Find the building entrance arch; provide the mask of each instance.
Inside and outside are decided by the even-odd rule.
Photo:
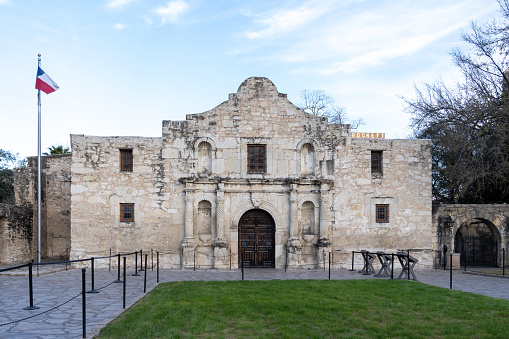
[[[241,254],[239,258],[239,266],[243,263],[244,267],[262,267],[275,268],[275,222],[271,215],[267,212],[261,209],[252,209],[243,214],[239,221],[239,253]]]
[[[454,239],[454,252],[460,253],[460,258],[461,264],[473,265],[490,266],[497,266],[497,257],[500,246],[500,234],[498,230],[490,221],[480,218],[476,218],[464,222],[457,230]]]

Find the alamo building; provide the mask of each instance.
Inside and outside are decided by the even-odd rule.
[[[349,267],[352,250],[364,250],[393,252],[410,250],[412,256],[418,259],[420,267],[431,267],[439,245],[432,224],[431,142],[427,140],[405,139],[385,139],[383,133],[353,133],[348,124],[331,124],[324,118],[306,113],[290,102],[268,78],[252,77],[245,80],[227,100],[206,112],[187,115],[184,121],[162,121],[162,137],[134,137],[71,135],[72,154],[43,157],[42,235],[42,258],[66,257],[72,260],[104,255],[111,249],[113,254],[144,250],[165,251],[160,263],[166,268],[220,268],[239,267],[242,256],[246,267],[318,268],[323,266],[323,259],[329,252],[334,254],[333,267]],[[15,223],[9,215],[23,215],[21,207],[36,206],[36,158],[30,158],[28,168],[15,170],[15,208],[0,215],[0,262],[26,261],[37,256],[35,207],[30,209],[28,221]]]

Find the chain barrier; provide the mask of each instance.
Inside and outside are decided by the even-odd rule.
[[[81,291],[80,293],[68,300],[54,307],[47,310],[31,316],[21,319],[16,320],[2,324],[0,324],[0,327],[3,326],[16,323],[30,319],[41,315],[47,313],[60,307],[68,303],[73,300],[82,295]]]

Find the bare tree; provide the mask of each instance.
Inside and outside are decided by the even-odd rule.
[[[415,137],[432,139],[433,143],[432,155],[433,159],[433,193],[436,202],[471,203],[500,203],[509,201],[509,97],[507,73],[509,62],[509,0],[499,0],[503,21],[499,23],[494,22],[481,24],[471,23],[471,33],[462,33],[462,39],[471,46],[468,54],[457,48],[450,53],[455,63],[461,70],[465,79],[451,86],[438,79],[435,83],[425,83],[422,89],[416,88],[416,97],[412,99],[404,99],[407,104],[407,111],[413,115],[412,124]]]
[[[298,107],[304,111],[313,115],[327,118],[330,123],[343,124],[349,123],[349,119],[348,119],[344,108],[339,106],[335,105],[335,99],[323,90],[313,90],[305,89],[299,94],[303,101]],[[350,124],[352,129],[356,129],[361,125],[365,124],[364,120],[361,118],[351,122]]]

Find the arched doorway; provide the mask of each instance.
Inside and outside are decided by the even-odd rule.
[[[482,219],[473,219],[466,222],[457,229],[454,240],[454,249],[456,253],[460,253],[460,260],[462,265],[467,264],[467,265],[484,266],[497,266],[497,257],[500,240],[500,234],[494,225],[487,220]]]
[[[243,263],[244,267],[262,267],[275,268],[275,223],[271,215],[266,211],[259,209],[253,209],[244,213],[240,219],[239,224],[239,251],[241,255],[239,258],[239,265],[241,265],[240,259],[243,258]]]

